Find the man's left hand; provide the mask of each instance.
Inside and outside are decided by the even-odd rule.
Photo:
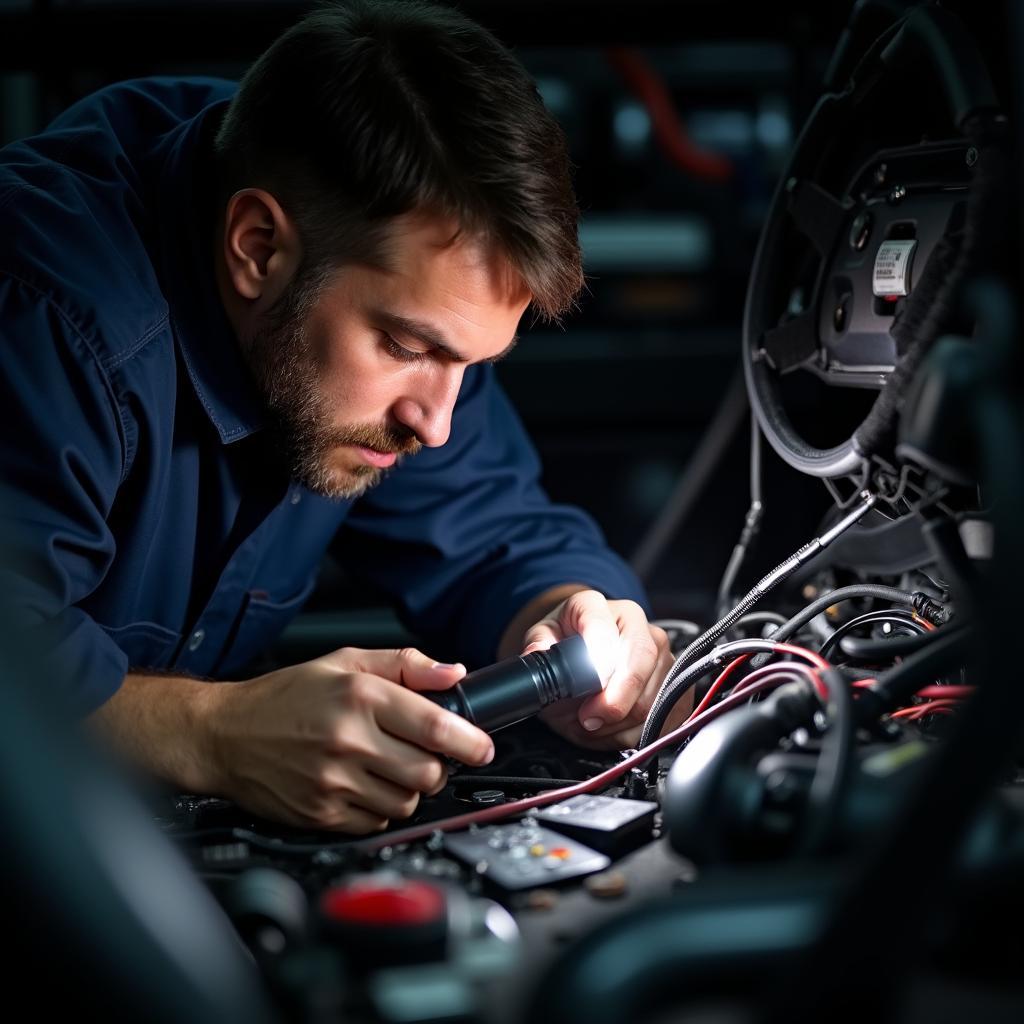
[[[638,740],[647,714],[673,659],[665,631],[648,623],[645,613],[637,603],[627,600],[609,600],[597,591],[581,590],[566,598],[526,631],[523,638],[523,653],[546,649],[556,642],[576,634],[583,635],[605,687],[602,692],[582,700],[560,702],[545,709],[540,717],[559,734],[579,745],[602,749],[630,749]],[[669,719],[669,727],[677,726],[689,713],[690,702],[684,700]]]

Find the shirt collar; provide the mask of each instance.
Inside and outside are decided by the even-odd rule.
[[[158,208],[162,273],[175,337],[196,394],[224,444],[235,442],[266,426],[265,409],[222,304],[215,280],[211,220],[215,210],[209,194],[213,184],[213,163],[203,146],[204,128],[226,108],[227,100],[215,102],[171,131],[161,145],[164,153],[160,177]]]

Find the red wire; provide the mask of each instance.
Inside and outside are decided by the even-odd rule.
[[[974,686],[950,685],[929,685],[916,692],[916,696],[924,698],[931,698],[942,699],[946,698],[955,699],[968,698],[974,693]]]
[[[469,825],[495,821],[603,788],[634,766],[644,762],[666,746],[689,738],[701,728],[764,690],[773,688],[783,681],[769,679],[757,683],[741,694],[727,696],[716,706],[707,710],[698,718],[691,718],[676,729],[654,741],[617,764],[592,778],[572,785],[501,805],[494,806],[386,834],[352,844],[356,849],[371,852],[390,846],[426,838],[435,833],[465,828]]]
[[[620,74],[648,112],[656,139],[669,158],[688,174],[713,181],[724,181],[734,174],[732,162],[721,156],[697,148],[689,138],[675,108],[672,98],[664,82],[638,51],[624,48],[612,48],[605,51],[607,60]]]
[[[906,718],[910,719],[919,717],[934,710],[946,709],[951,710],[961,702],[955,699],[946,699],[944,700],[933,700],[920,704],[907,707],[892,713],[890,717],[897,718]]]
[[[725,682],[733,673],[739,667],[748,661],[754,655],[746,654],[738,657],[731,662],[726,667],[715,680],[699,704],[691,714],[687,720],[694,718],[709,706],[713,698],[719,691]]]
[[[804,671],[810,678],[821,695],[824,686],[817,671],[800,663],[792,662],[768,664],[757,669],[739,682],[733,690],[733,694],[744,692],[750,687],[774,672],[783,672]],[[827,690],[824,691],[823,699],[827,698]]]

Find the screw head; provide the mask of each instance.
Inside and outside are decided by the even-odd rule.
[[[847,325],[847,299],[843,298],[836,306],[833,313],[833,324],[834,328],[837,333],[842,333]]]
[[[870,238],[873,221],[871,214],[863,210],[853,221],[849,237],[849,245],[856,251],[862,251],[866,246]]]

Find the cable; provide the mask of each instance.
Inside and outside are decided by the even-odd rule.
[[[875,685],[860,689],[854,712],[858,725],[868,726],[882,715],[907,704],[918,691],[932,683],[936,677],[958,663],[971,649],[971,634],[968,625],[946,626],[930,634],[931,642],[924,648],[879,676]]]
[[[799,853],[804,856],[811,856],[819,852],[830,835],[839,816],[848,785],[853,757],[855,731],[853,713],[853,703],[846,679],[840,672],[830,669],[820,674],[828,692],[826,710],[828,725],[821,742],[821,746],[810,788],[805,816],[806,825],[799,844]]]
[[[717,596],[716,615],[720,617],[725,614],[731,604],[733,586],[749,550],[758,536],[764,512],[762,489],[761,456],[761,432],[756,416],[751,412],[750,473],[750,503],[741,533],[728,562],[719,585]]]
[[[543,790],[560,788],[576,784],[576,780],[566,779],[489,775],[452,775],[449,780],[451,785],[463,788],[467,788],[471,786],[480,787],[506,787],[512,789]]]
[[[696,637],[700,632],[700,628],[694,621],[683,619],[666,619],[651,620],[650,624],[661,628],[667,631],[672,631],[687,634]]]
[[[690,719],[703,712],[711,703],[716,694],[720,691],[727,680],[740,666],[750,660],[751,655],[747,654],[739,657],[730,662],[713,682],[698,705],[691,713]]]
[[[846,636],[841,639],[838,646],[848,661],[874,663],[884,660],[891,661],[896,658],[907,656],[921,649],[930,642],[930,631],[926,630],[912,636],[892,635],[884,639],[862,638]]]
[[[771,624],[778,626],[785,624],[787,620],[785,616],[779,613],[770,611],[758,611],[751,612],[743,616],[735,623],[733,628],[737,629],[753,625],[760,625]]]
[[[694,718],[654,742],[644,749],[636,751],[619,763],[591,778],[567,787],[504,804],[490,807],[386,834],[338,845],[370,854],[383,848],[430,837],[435,833],[451,831],[498,820],[577,796],[600,790],[626,772],[635,768],[662,749],[675,743],[687,740],[707,724],[765,690],[773,688],[779,683],[768,680],[758,683],[748,691],[727,698],[713,708],[708,709],[698,719]]]
[[[784,623],[772,636],[779,641],[788,639],[807,623],[833,605],[852,599],[869,598],[888,601],[908,608],[913,607],[914,593],[886,586],[873,584],[854,584],[834,590],[816,599]]]
[[[713,667],[733,655],[746,654],[757,652],[793,654],[809,661],[823,671],[831,666],[816,653],[798,646],[780,643],[773,640],[749,639],[722,643],[698,661],[691,664],[672,680],[664,684],[645,721],[637,750],[646,751],[659,734],[676,703],[697,681]]]
[[[927,632],[923,626],[910,617],[888,610],[874,610],[858,616],[842,624],[828,637],[819,650],[819,654],[823,657],[827,657],[835,645],[850,632],[862,626],[882,622],[897,623],[903,628],[912,630],[917,636]]]
[[[671,698],[675,679],[729,628],[749,611],[755,603],[854,525],[877,503],[877,496],[864,491],[861,503],[827,531],[807,543],[759,581],[733,609],[688,646],[675,660],[656,696],[644,727],[644,735],[651,739],[649,725],[656,718],[664,719],[663,704]]]
[[[733,163],[725,157],[697,148],[688,136],[676,110],[670,93],[664,81],[637,50],[622,48],[611,48],[605,51],[607,60],[620,74],[645,108],[650,118],[655,137],[666,156],[678,167],[691,176],[715,182],[725,181],[734,174]]]

